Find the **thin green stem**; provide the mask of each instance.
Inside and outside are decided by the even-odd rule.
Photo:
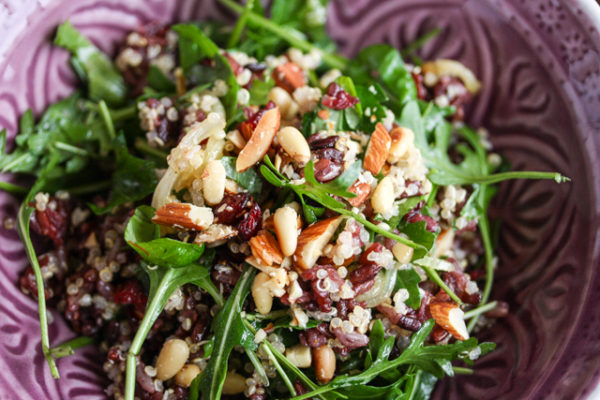
[[[479,218],[479,226],[480,232],[484,246],[486,265],[485,264],[486,274],[484,289],[482,295],[481,303],[484,304],[488,301],[492,288],[494,277],[493,246],[492,247],[489,223],[489,219],[485,213]],[[471,332],[478,322],[480,314],[478,314],[470,321],[467,327],[468,331]]]
[[[99,111],[103,119],[105,124],[111,140],[116,138],[116,134],[112,117],[108,108],[106,104],[102,99],[98,104],[99,108]]]
[[[437,27],[427,32],[418,38],[403,49],[400,52],[403,57],[410,55],[420,48],[427,42],[440,34],[442,30]]]
[[[110,180],[103,181],[95,182],[88,184],[64,189],[72,195],[81,195],[93,193],[109,189],[111,187],[112,181]]]
[[[469,319],[478,316],[487,312],[495,308],[497,304],[497,301],[492,301],[492,302],[485,304],[482,305],[478,307],[468,311],[464,313],[464,319]]]
[[[463,303],[459,297],[451,290],[441,278],[437,272],[437,271],[430,267],[422,265],[420,265],[430,278],[433,281],[449,295],[452,300],[456,302],[461,307]]]
[[[570,178],[567,177],[555,172],[527,171],[508,171],[510,172],[505,172],[470,178],[470,183],[493,184],[512,179],[530,179],[534,180],[553,179],[558,183],[569,182]]]
[[[112,110],[110,110],[110,115],[113,121],[114,122],[118,122],[135,117],[137,113],[137,108],[135,104],[130,106],[129,106],[118,109]]]
[[[231,48],[237,44],[240,39],[242,32],[245,27],[247,23],[248,15],[251,11],[254,4],[254,0],[247,0],[246,4],[241,14],[238,19],[236,24],[228,40],[226,47]]]
[[[89,152],[79,147],[68,144],[63,142],[57,141],[53,143],[55,144],[54,145],[57,149],[68,152],[72,154],[78,155],[86,157],[89,156]]]
[[[0,190],[1,190],[17,195],[23,195],[28,193],[29,189],[26,188],[18,185],[14,184],[8,182],[0,181]]]
[[[252,350],[245,349],[246,354],[254,367],[256,372],[265,386],[269,386],[269,379],[264,368],[264,367],[255,352],[251,351]]]
[[[94,339],[90,337],[84,336],[80,336],[65,342],[57,346],[53,347],[50,351],[52,357],[56,359],[68,356],[74,354],[74,350],[90,345],[94,343]]]
[[[423,370],[417,370],[415,374],[415,377],[413,382],[412,389],[410,392],[410,396],[408,400],[414,400],[415,396],[419,393],[419,391],[415,389],[419,386],[421,380],[421,376],[423,372]],[[413,368],[412,366],[409,368]]]
[[[470,368],[461,367],[457,367],[453,366],[452,368],[455,374],[462,375],[472,375],[474,372],[474,370]]]
[[[248,12],[248,20],[257,24],[288,42],[291,46],[296,47],[306,52],[310,52],[311,50],[318,49],[315,45],[294,35],[284,28],[276,23],[266,18],[252,12]],[[338,55],[322,52],[322,58],[325,63],[331,67],[343,70],[347,67],[348,60]],[[220,0],[221,3],[232,10],[240,14],[244,11],[244,8],[232,0]]]
[[[25,250],[36,278],[39,317],[41,338],[42,351],[50,369],[52,377],[56,379],[60,377],[56,363],[50,351],[46,301],[45,294],[44,282],[40,267],[35,250],[31,241],[29,232],[30,228],[30,219],[34,209],[28,205],[27,198],[21,205],[19,211],[17,221],[18,231],[24,244]]]
[[[155,147],[150,146],[143,138],[137,138],[134,145],[136,149],[145,154],[164,160],[166,160],[168,153],[162,150]]]
[[[263,343],[261,346],[263,350],[267,355],[273,364],[275,368],[279,373],[281,377],[289,391],[292,396],[296,396],[296,392],[292,382],[291,381],[284,370],[279,363],[274,355],[271,351],[270,348]]]
[[[174,288],[170,287],[169,283],[177,272],[172,268],[167,269],[154,293],[152,299],[146,308],[146,311],[130,347],[127,357],[126,377],[125,386],[125,400],[133,400],[135,393],[137,358],[141,350],[143,344],[151,328],[163,309],[164,303]]]

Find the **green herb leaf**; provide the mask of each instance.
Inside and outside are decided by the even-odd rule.
[[[125,101],[127,94],[127,90],[123,78],[113,64],[110,58],[96,47],[86,38],[82,35],[71,25],[68,20],[58,27],[55,44],[66,49],[72,54],[76,69],[80,74],[80,78],[87,82],[89,97],[94,100],[104,100],[111,105],[120,105]]]
[[[414,269],[411,267],[407,269],[402,269],[398,270],[396,283],[398,287],[403,288],[408,290],[409,294],[409,299],[405,302],[408,306],[416,310],[420,308],[421,302],[419,289],[420,277]]]
[[[221,160],[225,168],[227,177],[231,179],[251,193],[254,198],[258,198],[262,192],[263,180],[253,167],[241,173],[237,171],[235,166],[237,157],[225,156]]]
[[[116,159],[116,169],[112,177],[112,183],[110,200],[106,206],[101,208],[91,204],[89,205],[92,211],[97,214],[103,214],[109,212],[115,207],[128,202],[133,202],[141,200],[153,192],[158,182],[154,168],[154,164],[150,161],[138,158],[130,154],[127,149],[123,136],[119,136],[115,143]]]
[[[154,65],[151,65],[148,73],[147,80],[147,84],[154,89],[158,91],[167,93],[171,93],[175,92],[175,83],[165,75],[163,71]]]
[[[241,317],[243,302],[248,295],[255,275],[255,269],[250,266],[246,266],[232,293],[213,322],[212,328],[214,333],[215,343],[211,357],[206,367],[202,372],[200,379],[199,390],[201,391],[203,400],[217,400],[221,398],[222,388],[226,376],[229,356],[234,346],[241,344],[244,348],[255,350],[254,336],[244,323]]]

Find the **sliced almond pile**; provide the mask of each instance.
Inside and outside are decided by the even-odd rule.
[[[253,256],[260,261],[261,265],[270,266],[274,264],[281,264],[283,257],[277,241],[273,235],[267,231],[263,230],[250,239],[249,243]]]
[[[245,146],[240,152],[236,162],[236,170],[241,173],[251,167],[262,159],[270,147],[276,133],[279,129],[281,117],[279,110],[276,106],[275,108],[267,110],[260,119],[250,138]]]
[[[196,231],[201,231],[209,227],[213,222],[214,216],[211,208],[205,207],[200,207],[187,203],[168,203],[157,210],[155,215],[152,220],[156,224],[172,227],[172,228]]]
[[[469,338],[469,334],[464,321],[464,313],[459,306],[451,302],[432,301],[430,304],[430,311],[432,316],[436,322],[438,324],[459,340],[465,340]]]
[[[303,71],[299,66],[292,62],[288,62],[278,66],[274,69],[272,75],[276,85],[284,89],[291,94],[294,90],[298,88],[306,85],[306,79],[305,75]]]
[[[363,204],[368,197],[371,191],[371,188],[369,184],[363,182],[363,183],[357,180],[348,190],[350,192],[356,194],[356,197],[346,199],[350,205],[354,207],[358,207]]]
[[[378,174],[385,163],[387,158],[391,143],[391,138],[384,126],[380,122],[375,126],[375,130],[372,134],[366,150],[363,165],[364,169],[368,170],[374,175]]]
[[[293,257],[297,267],[302,270],[307,270],[313,267],[318,259],[322,254],[324,248],[333,236],[342,219],[341,216],[320,221],[308,226],[307,228],[303,230],[298,238],[296,250]]]

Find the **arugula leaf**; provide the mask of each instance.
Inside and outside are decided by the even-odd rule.
[[[109,212],[115,207],[128,202],[133,202],[141,200],[153,192],[158,182],[154,168],[154,164],[150,161],[138,158],[129,153],[126,146],[124,136],[118,136],[115,142],[116,162],[116,169],[112,177],[112,183],[110,200],[106,206],[101,208],[89,203],[90,209],[97,214],[103,214]]]
[[[373,365],[384,361],[388,359],[394,346],[395,342],[394,338],[392,337],[385,338],[384,327],[380,319],[376,320],[371,329],[369,340],[367,356],[365,358],[365,363],[364,368],[367,369]]]
[[[402,269],[398,270],[397,277],[396,286],[407,289],[409,293],[409,298],[406,302],[407,305],[415,310],[419,309],[421,302],[420,294],[419,289],[420,277],[414,269],[411,267],[407,269]]]
[[[154,208],[147,206],[141,206],[136,209],[134,214],[131,218],[125,230],[124,238],[139,255],[149,263],[164,266],[171,268],[180,268],[197,261],[204,254],[204,247],[191,243],[186,243],[168,238],[159,238],[160,234],[160,227],[152,222],[152,218],[154,215]]]
[[[205,83],[214,83],[218,78],[223,80],[227,83],[229,90],[223,98],[223,102],[226,109],[228,119],[231,119],[236,114],[237,106],[237,95],[240,87],[228,61],[220,52],[218,46],[200,30],[198,26],[190,24],[177,24],[171,28],[179,34],[179,46],[180,60],[182,67],[188,78],[193,85],[201,85]],[[214,65],[203,65],[197,63],[206,58],[214,60]]]
[[[269,100],[268,96],[270,91],[274,86],[274,81],[268,75],[264,80],[260,79],[256,79],[253,81],[249,91],[250,95],[249,103],[260,106],[264,106]]]
[[[400,201],[398,205],[399,211],[397,215],[393,217],[386,221],[390,228],[390,229],[394,229],[399,225],[406,214],[417,206],[420,202],[424,200],[425,196],[413,196]]]
[[[440,378],[446,374],[453,375],[452,369],[446,368],[447,362],[458,359],[468,362],[472,362],[469,357],[470,352],[480,352],[482,356],[494,349],[495,343],[486,343],[478,344],[476,338],[471,338],[465,341],[447,345],[441,345],[425,346],[424,343],[431,332],[435,323],[432,319],[425,323],[421,329],[412,336],[410,345],[396,358],[392,360],[388,359],[374,364],[368,369],[356,375],[350,375],[346,374],[338,376],[327,384],[322,386],[317,389],[302,395],[294,397],[293,400],[300,400],[343,388],[346,393],[352,393],[352,390],[367,385],[372,381],[390,371],[396,370],[402,366],[413,366]],[[360,390],[374,390],[364,388]]]
[[[330,187],[320,184],[314,177],[314,166],[309,162],[304,169],[306,184],[291,184],[287,178],[280,174],[266,155],[260,168],[261,173],[265,179],[276,187],[287,188],[291,189],[299,198],[303,206],[305,216],[309,222],[315,222],[318,212],[323,213],[323,209],[319,210],[310,207],[307,203],[305,197],[309,198],[321,205],[339,214],[351,217],[372,231],[416,249],[425,250],[425,247],[418,243],[412,241],[383,228],[369,221],[364,217],[347,209],[345,205],[337,200],[331,197],[329,191]]]
[[[254,336],[244,323],[241,317],[243,302],[248,295],[256,270],[247,264],[231,295],[213,321],[212,327],[215,339],[215,343],[211,357],[206,367],[202,372],[199,385],[203,400],[212,399],[216,400],[221,398],[222,388],[226,376],[229,356],[234,346],[241,345],[246,349],[255,350],[257,346],[254,342]],[[190,399],[195,397],[190,392]]]
[[[81,79],[87,82],[88,87],[89,97],[94,100],[104,100],[111,105],[120,105],[125,101],[127,94],[127,90],[123,78],[113,64],[110,58],[96,47],[73,27],[69,21],[65,21],[58,29],[54,43],[57,45],[66,49],[72,54],[72,61]]]
[[[403,220],[399,226],[397,227],[400,232],[405,234],[413,241],[421,244],[422,248],[420,249],[416,249],[412,258],[420,258],[426,254],[433,246],[437,237],[437,233],[430,232],[427,228],[427,221],[421,221],[413,223],[409,223]]]
[[[237,157],[225,156],[220,159],[226,171],[227,177],[231,179],[244,188],[249,191],[254,198],[257,198],[261,195],[263,186],[263,180],[253,167],[241,173],[237,171],[235,166]]]
[[[144,259],[151,263],[142,262],[141,267],[149,278],[150,286],[146,311],[130,347],[127,357],[125,400],[133,400],[135,391],[135,381],[137,358],[140,352],[144,341],[154,323],[164,308],[167,301],[176,289],[188,283],[194,284],[206,290],[219,306],[223,304],[222,296],[211,280],[208,266],[192,263],[183,266],[183,262],[192,259],[197,260],[204,249],[203,245],[193,249],[190,244],[175,241],[165,242],[158,238],[160,231],[154,227],[150,227],[150,219],[153,212],[150,207],[144,206],[137,210],[127,225],[125,235],[126,240],[131,247],[135,249],[138,245],[145,248],[147,252],[139,252]],[[167,265],[151,265],[158,260],[164,261],[166,248],[172,257],[182,256],[180,260],[174,259],[170,260]],[[157,241],[161,241],[161,246],[156,246]],[[139,243],[133,240],[145,240]],[[175,248],[180,245],[180,249]]]
[[[171,93],[175,91],[175,83],[165,75],[161,69],[154,65],[151,65],[147,77],[147,84],[152,88],[158,91],[162,92]]]

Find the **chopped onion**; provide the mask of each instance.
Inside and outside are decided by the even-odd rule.
[[[390,298],[396,282],[397,269],[392,269],[390,270],[382,270],[375,278],[375,282],[372,288],[368,291],[356,297],[356,300],[360,302],[365,301],[368,308],[373,308],[380,304],[386,299]]]

